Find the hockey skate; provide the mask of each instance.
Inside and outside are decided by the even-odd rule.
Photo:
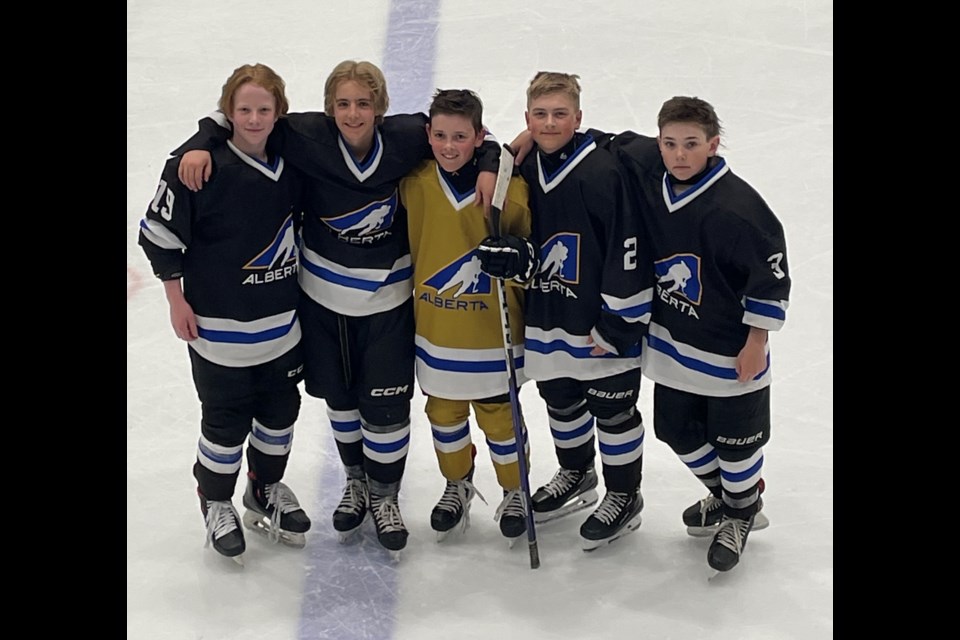
[[[717,532],[718,526],[722,518],[722,500],[711,493],[704,498],[684,510],[682,517],[688,534],[695,537],[707,537],[712,536]],[[769,519],[762,513],[763,503],[762,498],[758,498],[758,510],[756,514],[752,530],[761,530],[769,527]],[[759,484],[759,493],[763,494],[764,484],[762,479]]]
[[[511,549],[517,539],[527,531],[526,512],[524,508],[522,494],[518,489],[503,492],[503,500],[497,508],[493,520],[498,520],[501,533],[508,541]]]
[[[302,549],[305,545],[305,532],[310,529],[311,522],[300,506],[294,493],[282,482],[267,484],[259,483],[251,472],[248,476],[247,488],[243,497],[243,504],[246,509],[243,518],[244,525],[274,543],[280,542],[288,546]]]
[[[408,531],[403,521],[399,508],[397,495],[382,495],[370,494],[371,512],[375,523],[378,541],[390,554],[394,561],[400,561],[400,551],[405,548],[408,536]]]
[[[637,530],[641,523],[641,512],[644,505],[642,496],[638,488],[636,492],[628,493],[608,491],[598,508],[590,515],[580,528],[580,535],[582,539],[582,547],[585,552],[589,552],[614,541]]]
[[[230,558],[239,565],[244,566],[242,555],[245,550],[245,541],[243,532],[239,525],[240,519],[231,501],[208,501],[201,493],[200,498],[201,510],[204,517],[206,528],[206,538],[205,547],[212,545],[215,550],[222,555]]]
[[[474,496],[479,497],[486,504],[486,500],[472,482],[474,469],[472,467],[467,476],[461,480],[455,481],[447,480],[444,492],[431,514],[431,526],[437,533],[437,541],[439,542],[445,539],[453,529],[459,527],[461,533],[465,532],[470,524],[470,507]]]
[[[338,542],[343,543],[348,541],[358,532],[368,510],[369,500],[368,486],[364,477],[348,477],[341,500],[333,515],[333,525],[338,534]]]
[[[755,521],[755,516],[750,516],[747,520],[723,515],[708,551],[707,559],[710,567],[719,572],[728,571],[737,565]]]
[[[566,469],[561,467],[547,484],[539,488],[532,497],[534,516],[534,522],[538,524],[548,522],[586,508],[598,501],[598,495],[596,488],[599,480],[593,466],[582,472]]]

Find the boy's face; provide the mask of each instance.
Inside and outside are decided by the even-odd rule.
[[[338,85],[335,92],[334,107],[334,118],[340,133],[351,149],[366,152],[372,146],[376,117],[373,94],[370,90],[353,80],[345,80]]]
[[[435,158],[442,169],[448,172],[457,171],[473,158],[474,150],[482,144],[483,139],[479,133],[474,129],[470,119],[464,115],[446,114],[436,114],[426,126],[429,142]]]
[[[227,116],[233,127],[232,141],[238,148],[246,153],[257,153],[263,151],[268,137],[272,131],[278,118],[275,97],[271,92],[252,82],[247,82],[238,89],[233,98],[232,112]]]
[[[535,143],[546,153],[552,153],[560,149],[572,139],[581,122],[582,116],[581,110],[577,109],[572,98],[562,93],[552,93],[533,99],[528,106],[525,116],[527,127],[530,132]]]
[[[694,123],[681,122],[667,123],[661,128],[658,140],[660,151],[664,164],[671,175],[680,180],[686,180],[701,172],[706,166],[709,158],[716,154],[719,144],[720,137],[716,136],[708,140],[704,131],[700,126]]]

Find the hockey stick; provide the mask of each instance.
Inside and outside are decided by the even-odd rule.
[[[490,278],[495,282],[498,291],[504,350],[507,368],[509,396],[511,408],[513,428],[516,444],[521,486],[521,497],[526,517],[531,569],[538,569],[540,562],[533,515],[524,435],[525,427],[520,409],[516,369],[514,360],[505,286],[500,278]],[[491,235],[496,238],[500,238],[500,218],[513,168],[514,156],[507,145],[502,145],[499,168],[488,221]]]

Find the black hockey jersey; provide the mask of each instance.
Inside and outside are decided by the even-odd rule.
[[[718,156],[711,161],[709,171],[680,195],[675,194],[672,180],[662,162],[656,139],[630,132],[610,136],[610,148],[619,156],[633,184],[654,251],[656,290],[650,328],[642,359],[644,375],[655,381],[677,389],[710,396],[742,395],[765,387],[771,383],[769,341],[767,345],[767,368],[752,381],[739,384],[735,369],[736,355],[742,350],[751,326],[775,332],[784,325],[791,284],[783,227],[761,196],[748,184],[731,171],[725,159]]]
[[[185,298],[196,315],[199,338],[188,344],[206,359],[223,366],[244,367],[269,362],[296,346],[301,336],[296,310],[299,297],[296,238],[301,214],[303,177],[277,157],[271,169],[245,154],[229,143],[212,150],[213,168],[212,178],[202,191],[193,194],[177,178],[178,158],[167,159],[155,196],[140,224],[138,241],[158,278],[165,280],[181,278]]]
[[[526,375],[535,381],[567,377],[586,380],[610,376],[640,366],[640,342],[649,319],[652,291],[649,269],[642,269],[650,260],[615,158],[607,150],[599,149],[591,137],[578,132],[567,147],[548,156],[535,148],[524,160],[519,170],[529,186],[533,243],[540,248],[541,267],[528,288],[525,339]],[[602,356],[591,356],[592,341],[612,352]]]
[[[357,162],[337,130],[335,119],[321,112],[290,113],[278,121],[270,140],[270,148],[274,148],[309,177],[304,204],[303,239],[299,277],[301,288],[314,301],[338,313],[353,316],[365,316],[395,308],[412,296],[413,285],[406,216],[398,191],[400,180],[432,155],[425,129],[428,120],[426,114],[402,114],[387,116],[375,131],[373,146],[364,161]],[[200,132],[172,154],[179,155],[191,149],[211,149],[229,136],[229,123],[221,112],[216,112],[200,122]],[[490,169],[496,158],[488,159],[485,168]]]

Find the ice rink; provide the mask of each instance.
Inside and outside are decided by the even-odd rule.
[[[726,2],[465,0],[227,1],[127,0],[127,637],[132,640],[488,640],[631,639],[654,640],[822,640],[834,637],[833,354],[833,3],[825,0],[731,0]],[[171,330],[163,292],[136,242],[138,222],[154,194],[166,155],[195,131],[197,120],[214,109],[224,80],[240,64],[263,62],[285,77],[292,111],[323,110],[323,80],[342,59],[372,60],[386,71],[393,113],[425,110],[434,88],[472,88],[485,100],[485,124],[504,142],[524,128],[525,87],[538,70],[573,72],[581,76],[583,126],[656,134],[656,114],[662,102],[673,95],[696,95],[713,103],[725,127],[722,151],[733,171],[758,189],[785,226],[793,286],[786,325],[771,337],[774,380],[772,391],[773,429],[764,460],[766,530],[752,533],[739,567],[708,582],[708,539],[687,536],[679,514],[705,491],[653,431],[650,381],[644,380],[640,405],[646,423],[643,524],[637,532],[589,555],[580,550],[577,531],[588,511],[537,528],[542,567],[530,570],[525,536],[510,550],[493,519],[499,491],[481,432],[473,427],[478,452],[475,482],[490,504],[474,500],[471,529],[438,545],[428,517],[443,488],[419,394],[413,401],[411,447],[399,503],[411,536],[398,564],[379,547],[369,522],[360,543],[340,546],[329,522],[344,481],[322,401],[305,395],[286,481],[314,521],[303,550],[275,546],[250,534],[243,568],[206,548],[192,471],[201,414],[190,375],[187,348]],[[521,393],[531,444],[531,486],[548,481],[556,467],[544,407],[531,383]],[[234,501],[240,509],[242,478]]]

